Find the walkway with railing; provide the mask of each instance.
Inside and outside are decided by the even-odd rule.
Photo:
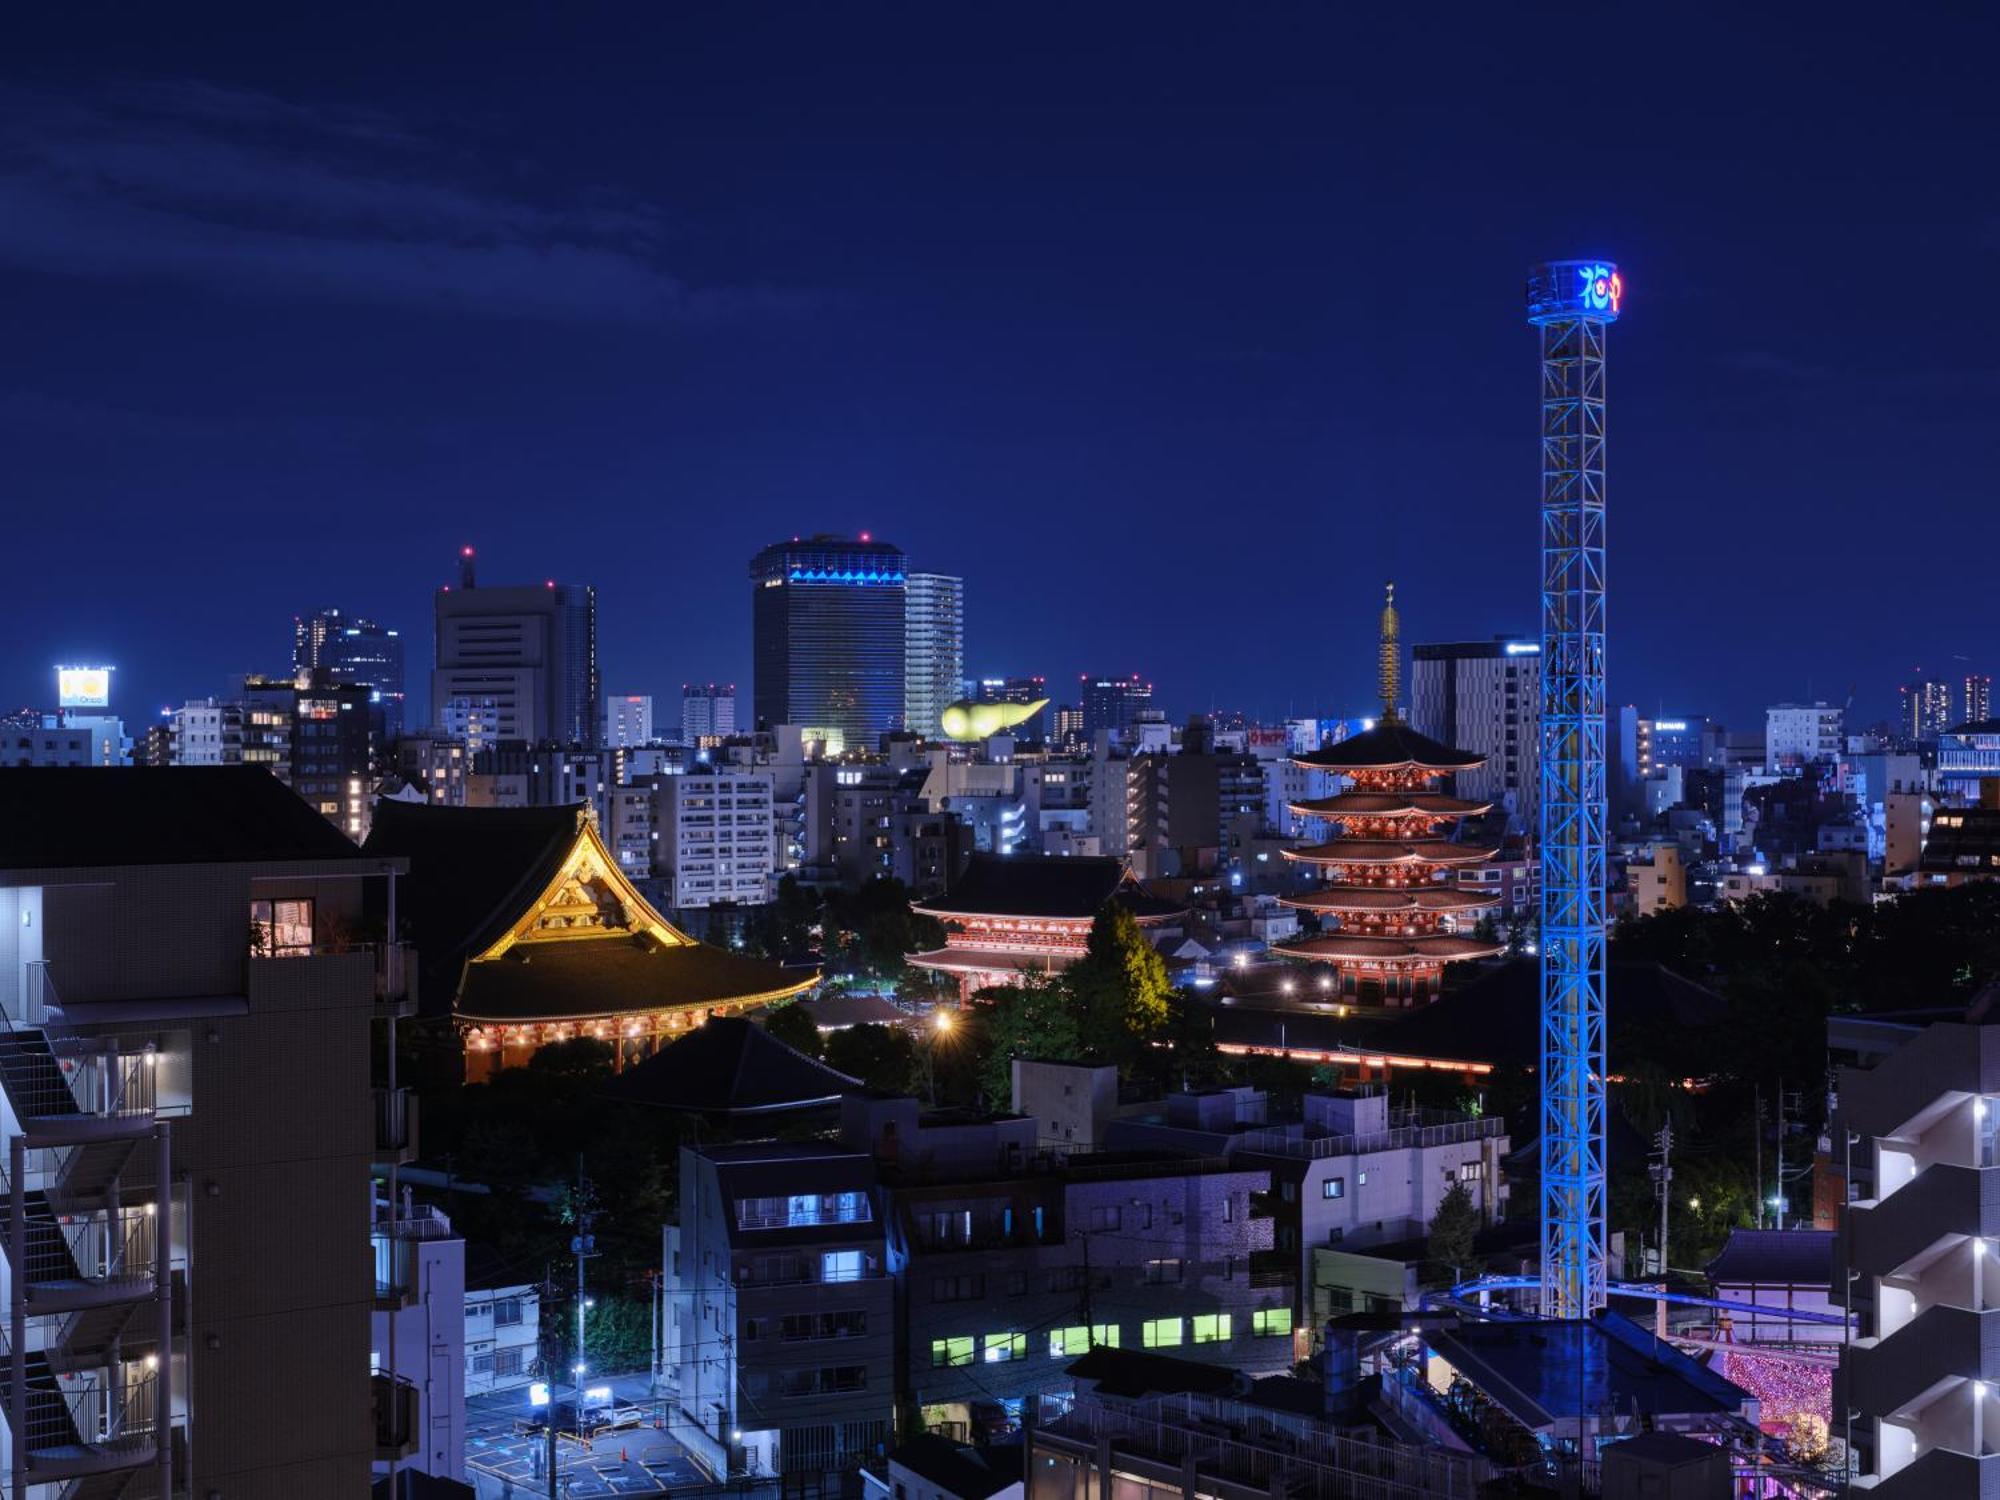
[[[1501,1137],[1507,1134],[1506,1121],[1500,1116],[1481,1116],[1396,1124],[1381,1132],[1312,1136],[1298,1132],[1272,1129],[1246,1131],[1233,1138],[1239,1150],[1312,1159],[1343,1157],[1384,1151],[1431,1148]]]
[[[1454,1454],[1430,1447],[1370,1441],[1329,1431],[1299,1432],[1239,1403],[1211,1397],[1183,1395],[1159,1398],[1124,1410],[1085,1399],[1037,1432],[1092,1445],[1106,1439],[1135,1457],[1177,1467],[1191,1459],[1200,1474],[1271,1494],[1299,1493],[1380,1500],[1473,1500],[1493,1474],[1493,1466],[1478,1455]]]

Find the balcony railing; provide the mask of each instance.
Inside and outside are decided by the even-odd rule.
[[[1318,1160],[1391,1150],[1438,1147],[1500,1137],[1508,1133],[1504,1117],[1485,1116],[1441,1123],[1400,1125],[1380,1132],[1314,1136],[1297,1135],[1280,1130],[1251,1130],[1234,1138],[1240,1150]]]
[[[132,1376],[107,1370],[57,1376],[46,1371],[29,1375],[24,1392],[10,1394],[8,1417],[14,1429],[16,1455],[26,1453],[26,1469],[34,1482],[74,1478],[144,1465],[157,1456],[158,1374]]]
[[[378,1461],[386,1462],[408,1457],[415,1451],[420,1433],[421,1417],[420,1393],[415,1385],[407,1380],[381,1373],[371,1375],[371,1400],[373,1415],[375,1456]]]
[[[417,1293],[422,1260],[421,1247],[422,1242],[453,1238],[454,1232],[449,1220],[441,1212],[424,1205],[395,1210],[378,1201],[371,1236],[376,1303],[383,1308],[405,1307]]]
[[[155,1285],[158,1216],[144,1207],[80,1215],[31,1212],[23,1217],[25,1247],[16,1252],[9,1235],[8,1256],[14,1272],[22,1278],[28,1310],[34,1314],[64,1312],[150,1297]]]
[[[417,1143],[418,1101],[413,1091],[406,1088],[391,1089],[379,1087],[373,1089],[374,1150],[377,1160],[408,1161],[414,1156]]]
[[[0,1010],[0,1083],[26,1134],[51,1136],[100,1134],[121,1122],[149,1123],[155,1112],[157,1047],[149,1041],[134,1049],[116,1039],[90,1040],[45,1032],[42,1027],[59,1002],[45,962],[28,966],[31,977],[22,1021]]]

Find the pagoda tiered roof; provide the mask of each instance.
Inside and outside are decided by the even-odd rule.
[[[1286,898],[1286,904],[1296,908],[1316,911],[1385,914],[1408,912],[1451,913],[1477,910],[1494,905],[1493,895],[1437,884],[1411,887],[1389,888],[1335,886]]]
[[[1349,790],[1335,795],[1288,804],[1290,810],[1303,816],[1336,819],[1356,817],[1453,819],[1480,815],[1490,810],[1492,803],[1469,800],[1437,793],[1400,791],[1382,792]]]
[[[1448,933],[1405,936],[1335,932],[1273,944],[1271,951],[1280,955],[1316,961],[1345,961],[1393,965],[1397,960],[1417,960],[1429,963],[1451,962],[1489,956],[1498,951],[1498,944]]]
[[[1322,865],[1457,865],[1478,863],[1492,858],[1497,852],[1495,846],[1459,843],[1442,839],[1388,840],[1342,838],[1323,843],[1283,850],[1285,858],[1299,862]]]
[[[1419,733],[1399,719],[1385,717],[1371,729],[1293,759],[1295,764],[1305,768],[1340,772],[1412,769],[1440,774],[1475,769],[1484,763],[1483,755],[1452,747]]]

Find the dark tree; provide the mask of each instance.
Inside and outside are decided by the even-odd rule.
[[[811,1057],[818,1058],[823,1055],[823,1041],[817,1025],[809,1014],[798,1003],[789,1003],[766,1012],[763,1018],[764,1028],[770,1036]]]

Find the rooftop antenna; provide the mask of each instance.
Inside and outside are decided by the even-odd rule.
[[[476,587],[475,550],[468,545],[461,548],[459,561],[460,581],[461,588],[469,590]]]

